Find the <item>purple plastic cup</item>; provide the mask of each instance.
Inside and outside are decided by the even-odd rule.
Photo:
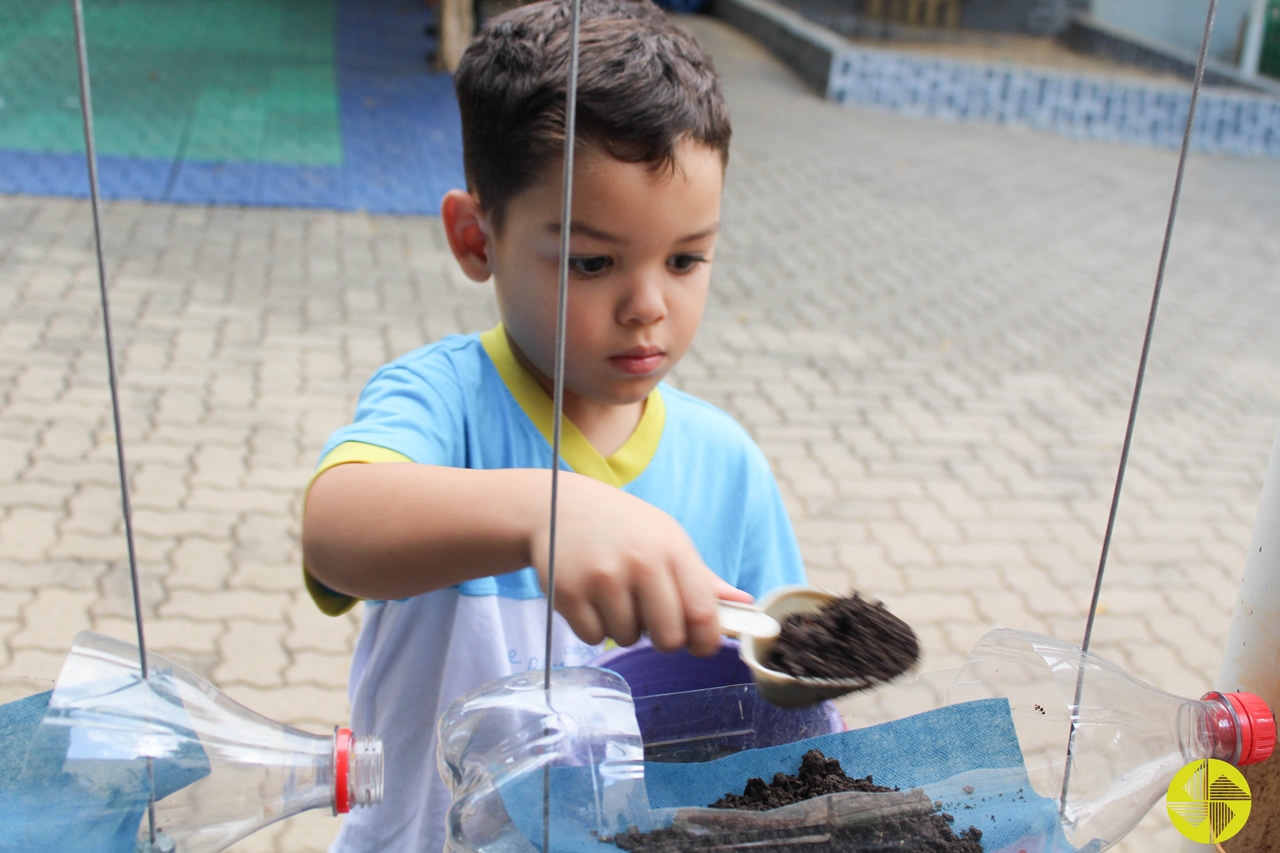
[[[739,659],[737,642],[725,638],[716,654],[702,659],[682,650],[664,654],[653,647],[646,637],[635,645],[608,650],[588,663],[621,674],[631,690],[648,761],[673,762],[706,761],[746,749],[763,748],[845,731],[845,723],[833,702],[801,708],[777,708],[763,699],[753,685],[750,669]]]

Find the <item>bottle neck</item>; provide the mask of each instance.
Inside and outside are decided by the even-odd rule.
[[[1238,763],[1242,752],[1242,734],[1237,712],[1221,694],[1210,694],[1192,705],[1199,710],[1201,718],[1196,733],[1200,744],[1198,750],[1191,743],[1183,746],[1193,746],[1191,758],[1210,758],[1225,761],[1234,765]]]
[[[381,801],[383,786],[383,752],[381,740],[375,736],[354,736],[350,729],[340,728],[335,731],[333,745],[333,790],[332,805],[335,814],[345,814],[354,806],[374,806]]]

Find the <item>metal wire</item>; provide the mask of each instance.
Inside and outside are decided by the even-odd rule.
[[[546,643],[544,653],[544,690],[550,705],[555,595],[555,566],[559,477],[563,406],[563,389],[567,316],[569,250],[571,224],[579,48],[580,0],[570,0],[570,53],[566,84],[565,125],[560,229],[558,299],[555,357],[553,376],[553,401],[551,483],[547,584]],[[543,766],[543,790],[542,851],[550,850],[550,766]]]
[[[98,175],[92,116],[92,106],[82,0],[72,0],[75,31],[81,106],[90,189],[90,203],[94,228],[95,248],[115,441],[118,472],[132,593],[141,675],[144,680],[149,677],[142,608],[122,428],[121,410],[115,364],[108,290],[106,279],[100,212]],[[154,767],[148,757],[147,768],[151,782],[148,809],[150,842],[154,846],[156,838],[154,802]]]
[[[1138,407],[1148,361],[1153,333],[1180,195],[1185,167],[1207,55],[1207,51],[1216,11],[1216,0],[1210,0],[1192,88],[1188,114],[1180,149],[1172,195],[1134,387],[1121,453],[1082,644],[1082,655],[1088,652],[1095,620],[1135,426]],[[1073,717],[1067,750],[1067,757],[1060,803],[1060,815],[1065,813],[1076,729]],[[1082,666],[1078,672],[1073,708],[1078,708],[1081,703],[1085,670]]]
[[[553,432],[547,592],[547,620],[544,688],[550,690],[552,650],[552,632],[555,597],[555,566],[559,470],[563,404],[563,382],[565,363],[565,335],[567,319],[568,274],[576,116],[577,84],[579,51],[580,0],[570,0],[570,53],[566,91],[565,126],[560,237],[558,306],[553,384]]]

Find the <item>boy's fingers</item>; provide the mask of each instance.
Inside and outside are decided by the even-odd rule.
[[[690,619],[688,623],[688,635],[687,646],[689,651],[696,656],[707,657],[715,653],[720,646],[722,641],[717,618],[713,615],[710,620],[701,618],[697,619]]]
[[[556,609],[564,618],[576,635],[585,643],[593,645],[603,642],[606,637],[605,623],[595,609],[587,603],[564,596],[557,596]]]
[[[749,593],[733,586],[723,579],[716,576],[715,581],[715,593],[717,598],[723,600],[736,601],[742,603],[754,603],[754,597]]]
[[[642,626],[629,590],[610,588],[599,588],[593,591],[593,598],[596,603],[595,609],[600,615],[607,635],[623,646],[630,646],[639,640]]]
[[[691,653],[698,656],[709,656],[717,650],[721,643],[717,608],[716,604],[719,578],[698,560],[699,571],[677,573],[677,580],[680,586],[680,598],[683,603],[682,612],[685,620],[686,646]]]
[[[642,617],[643,625],[656,649],[666,652],[674,651],[685,646],[686,636],[684,610],[678,585],[667,571],[649,573],[645,583],[639,584],[635,594],[638,607]]]

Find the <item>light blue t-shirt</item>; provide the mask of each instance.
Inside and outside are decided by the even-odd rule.
[[[382,735],[386,752],[384,798],[379,808],[350,812],[331,851],[442,850],[450,793],[435,769],[436,720],[461,695],[497,679],[544,665],[547,625],[545,601],[534,568],[503,575],[483,578],[404,600],[369,603],[353,658],[349,686],[354,731]],[[798,546],[768,462],[741,426],[718,408],[662,384],[649,397],[639,424],[622,448],[608,458],[601,457],[569,421],[562,424],[562,467],[615,485],[667,512],[682,524],[708,566],[728,582],[758,597],[780,585],[806,582]],[[501,326],[482,335],[452,336],[412,352],[381,368],[363,390],[353,423],[336,431],[324,448],[319,470],[347,462],[406,461],[472,469],[549,468],[551,400],[515,359]],[[580,641],[557,613],[552,629],[552,665],[582,665],[604,650]],[[307,577],[308,588],[324,612],[340,613],[355,602]]]
[[[739,424],[717,407],[662,383],[648,402],[642,422],[622,450],[603,460],[567,420],[562,427],[562,468],[610,482],[668,513],[683,524],[707,565],[726,581],[758,597],[780,584],[804,582],[803,564],[785,508],[765,456]],[[544,404],[549,424],[550,399],[514,359],[500,327],[489,333],[450,337],[418,349],[380,368],[364,389],[352,424],[335,431],[323,449],[322,460],[346,441],[388,449],[413,462],[469,469],[548,468],[551,460],[551,444],[534,420]],[[514,573],[464,582],[459,588],[463,595],[498,595],[511,598],[542,597],[535,570],[527,568]]]

